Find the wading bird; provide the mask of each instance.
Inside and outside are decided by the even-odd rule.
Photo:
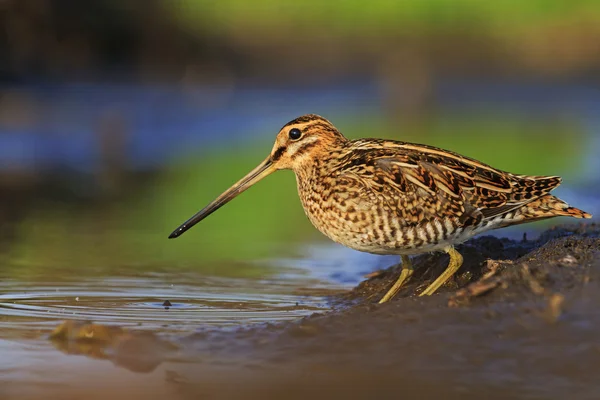
[[[326,118],[311,114],[294,119],[280,129],[270,155],[253,170],[174,231],[169,237],[177,237],[275,170],[290,169],[295,173],[298,191],[305,213],[316,228],[335,242],[360,251],[383,255],[396,254],[402,257],[402,269],[398,280],[381,299],[380,303],[390,300],[414,273],[408,256],[427,252],[443,251],[449,254],[450,260],[447,269],[419,295],[431,295],[459,269],[464,259],[453,247],[480,233],[493,229],[560,216],[591,218],[590,214],[571,206],[549,193],[561,183],[561,177],[518,175],[503,171],[453,152],[429,146],[390,140],[372,139],[347,140]]]

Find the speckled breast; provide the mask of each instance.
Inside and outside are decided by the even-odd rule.
[[[457,218],[431,218],[412,221],[402,217],[398,209],[398,203],[372,192],[365,190],[359,185],[354,184],[351,178],[339,177],[330,184],[325,181],[314,180],[310,182],[298,180],[298,192],[306,214],[314,226],[325,235],[336,242],[360,251],[378,254],[416,254],[431,251],[441,250],[450,245],[464,241],[473,236],[472,229],[464,230],[460,227]]]

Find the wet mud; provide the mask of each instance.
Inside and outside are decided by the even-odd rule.
[[[396,398],[527,399],[600,398],[600,275],[600,225],[590,224],[555,228],[544,233],[537,239],[517,241],[488,237],[476,238],[459,247],[465,261],[455,279],[433,296],[416,296],[445,268],[448,258],[443,254],[426,254],[414,258],[415,273],[409,284],[390,302],[380,305],[376,303],[399,275],[397,266],[373,275],[349,292],[331,299],[335,309],[326,313],[317,313],[293,322],[265,324],[226,330],[199,327],[196,333],[180,338],[159,338],[133,332],[96,330],[103,335],[99,341],[90,340],[88,332],[95,331],[93,325],[71,324],[58,329],[54,337],[62,351],[98,354],[123,368],[154,373],[146,384],[137,386],[102,385],[102,391],[94,392],[89,386],[69,392],[72,396],[129,398],[143,395],[147,398],[276,398],[296,399],[317,398]],[[102,347],[102,352],[89,350],[90,342]],[[84,350],[72,343],[86,343]]]

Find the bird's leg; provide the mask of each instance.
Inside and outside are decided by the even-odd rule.
[[[460,268],[463,262],[463,258],[459,252],[452,247],[447,247],[444,251],[449,254],[450,258],[449,264],[445,271],[432,283],[418,296],[428,295],[432,294],[450,279],[455,272]]]
[[[402,268],[401,273],[398,279],[394,284],[383,297],[379,302],[379,304],[386,302],[393,298],[404,284],[407,282],[414,272],[412,264],[409,257],[406,255],[402,255]]]

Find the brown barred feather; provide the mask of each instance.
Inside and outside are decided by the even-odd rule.
[[[332,157],[326,150],[314,155],[312,167],[293,168],[297,175],[299,192],[307,214],[315,226],[332,239],[352,247],[377,253],[400,252],[409,243],[426,247],[430,232],[420,232],[428,223],[444,227],[448,238],[457,232],[486,230],[553,216],[565,215],[588,218],[589,214],[570,208],[563,202],[547,194],[561,183],[560,177],[518,175],[503,171],[457,153],[430,146],[390,140],[372,139],[347,140],[326,120],[313,116],[313,121],[305,117],[285,126],[284,130],[300,124],[304,132],[320,137],[323,151],[333,136],[338,146]],[[365,223],[349,226],[338,217],[348,212],[347,205],[352,204],[352,211],[368,213],[367,217],[359,214],[358,220]]]

